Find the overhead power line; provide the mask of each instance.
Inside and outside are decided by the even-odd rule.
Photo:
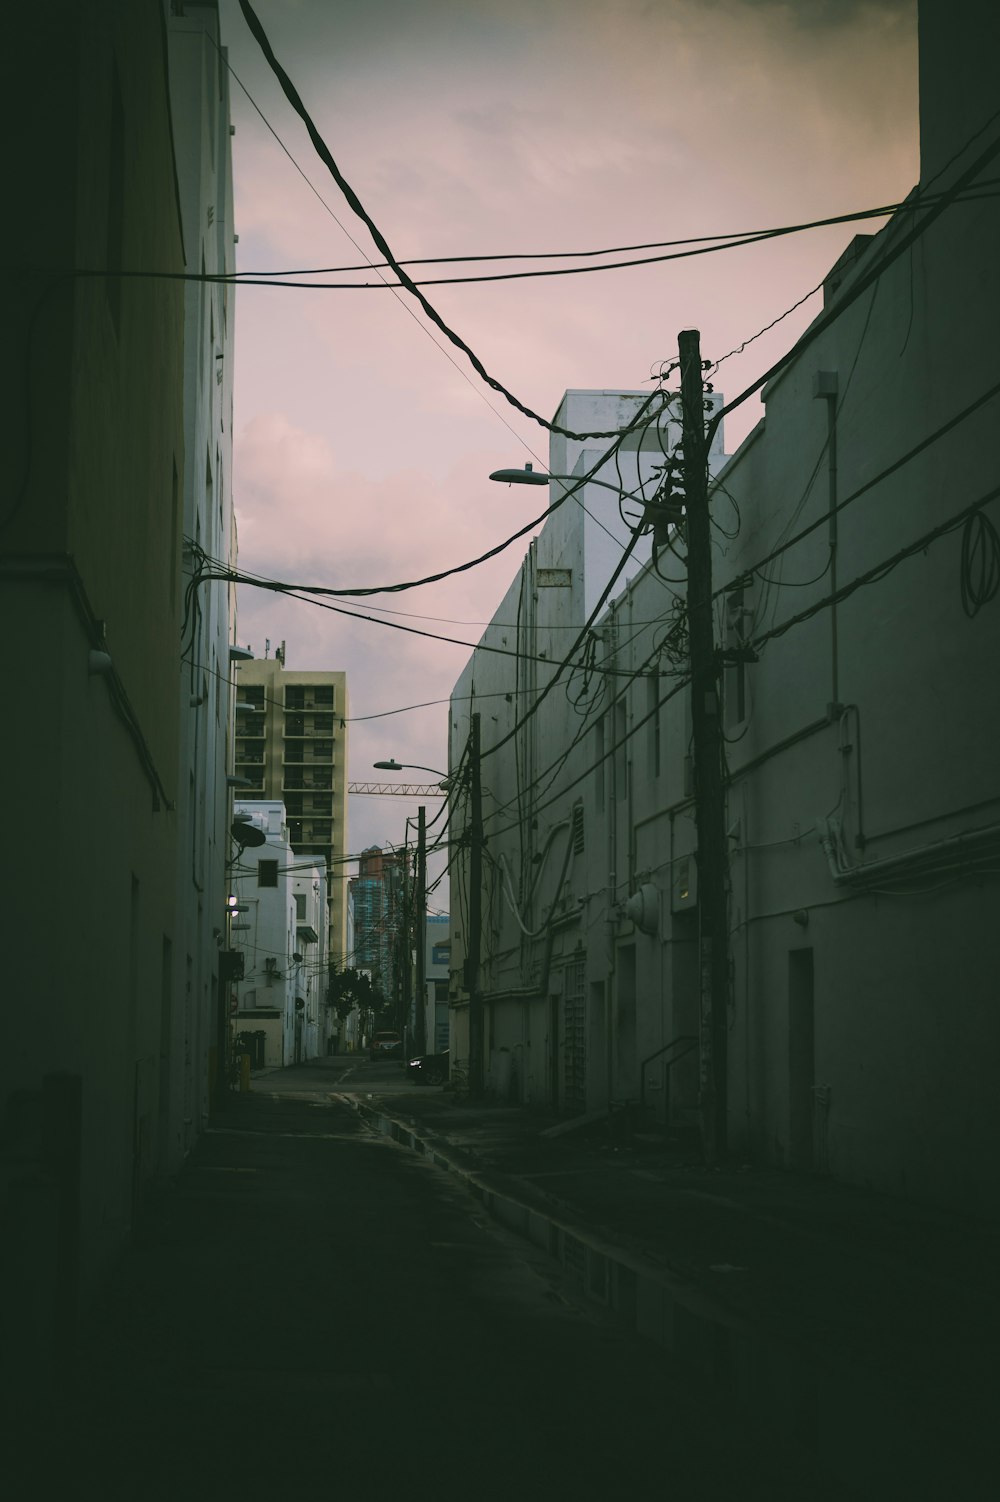
[[[315,149],[355,213],[365,224],[379,250],[406,290],[416,298],[426,315],[448,340],[465,354],[480,377],[520,412],[547,430],[575,440],[619,437],[621,430],[605,430],[597,432],[579,432],[565,428],[546,419],[525,404],[488,371],[474,351],[461,336],[450,327],[412,280],[394,255],[385,237],[341,172],[291,80],[277,59],[257,15],[248,0],[239,0],[241,9],[251,31],[288,100],[304,124]]]
[[[350,587],[340,588],[295,584],[264,579],[226,569],[206,570],[193,576],[187,585],[185,605],[185,624],[190,615],[192,604],[198,585],[216,580],[246,584],[285,593],[293,591],[321,598],[356,598],[379,594],[405,592],[471,570],[497,555],[539,525],[584,487],[615,454],[627,435],[642,423],[646,427],[658,419],[663,408],[669,404],[669,398],[656,390],[641,403],[632,421],[625,429],[617,430],[611,435],[614,441],[597,459],[587,472],[562,489],[562,493],[538,515],[501,542],[474,558],[422,578],[378,586]],[[661,403],[651,419],[647,414],[659,397]]]
[[[992,141],[936,200],[919,221],[885,248],[868,270],[860,275],[835,301],[830,309],[822,313],[782,357],[738,395],[718,408],[707,425],[705,444],[709,444],[723,419],[761,389],[769,381],[796,359],[817,339],[908,249],[920,238],[941,215],[980,175],[1000,153],[1000,136]],[[953,160],[959,156],[1000,117],[999,110],[955,153]]]
[[[680,245],[694,247],[652,256],[591,265],[486,273],[469,276],[425,278],[419,280],[390,282],[380,275],[379,281],[345,282],[296,281],[289,278],[343,274],[368,268],[380,273],[385,263],[369,262],[367,266],[285,269],[276,271],[188,272],[145,270],[79,270],[74,275],[175,280],[243,287],[259,286],[290,290],[321,291],[350,290],[395,292],[430,286],[448,286],[540,278],[551,278],[627,269],[701,256],[744,247],[820,228],[887,217],[905,209],[912,211],[935,202],[945,194],[933,193],[886,205],[794,224],[719,236],[705,236],[650,244],[667,246]],[[585,257],[615,252],[580,251],[559,253],[526,253],[522,258],[513,255],[433,258],[434,263],[521,259],[558,259],[572,256]],[[995,189],[1000,179],[990,178],[974,184],[973,188],[956,196],[954,201],[967,203],[997,196]],[[779,317],[783,318],[822,288],[822,282]],[[715,367],[752,341],[715,361]],[[424,261],[398,261],[399,266],[428,263]],[[779,318],[760,332],[773,327]]]
[[[700,235],[597,249],[550,252],[493,253],[400,259],[398,264],[404,266],[463,264],[532,260],[563,260],[627,254],[639,251],[701,246],[730,248],[730,244],[741,244],[798,233],[817,228],[890,215],[907,205],[907,199],[888,204],[783,226],[770,226],[763,229]],[[259,278],[349,274],[360,271],[385,269],[390,263],[366,261],[365,263],[330,267],[283,268],[276,271],[249,271],[232,273],[236,278],[255,277]],[[977,185],[977,189],[996,186],[1000,179],[992,178]],[[928,202],[941,195],[934,193],[923,195],[919,202]],[[616,263],[603,269],[616,269],[617,265],[642,264],[638,263]],[[976,197],[995,195],[976,192]]]

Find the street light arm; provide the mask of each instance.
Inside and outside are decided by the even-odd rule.
[[[434,768],[420,764],[402,764],[393,759],[376,761],[372,764],[374,769],[396,771],[406,769],[412,769],[423,770],[440,777],[447,777],[446,773]]]
[[[566,483],[578,482],[582,485],[594,485],[611,490],[616,494],[628,499],[645,499],[640,492],[628,492],[613,483],[590,476],[586,477],[536,472],[530,464],[521,469],[501,469],[490,473],[489,479],[498,483],[536,485],[547,484],[551,480]]]

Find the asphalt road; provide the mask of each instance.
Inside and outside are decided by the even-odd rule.
[[[368,1499],[434,1496],[538,1498],[796,1499],[832,1495],[789,1454],[767,1449],[653,1346],[630,1335],[562,1285],[555,1263],[485,1220],[476,1201],[448,1175],[368,1129],[334,1091],[404,1088],[399,1066],[346,1058],[264,1077],[219,1118],[174,1184],[158,1195],[112,1292],[86,1330],[75,1398],[46,1416],[23,1479],[9,1495],[139,1499],[349,1496]]]

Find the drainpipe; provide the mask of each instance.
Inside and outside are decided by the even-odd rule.
[[[827,461],[829,518],[828,539],[830,557],[831,631],[831,711],[839,708],[839,660],[837,591],[838,585],[837,557],[838,529],[837,505],[838,497],[837,452],[837,413],[838,373],[834,371],[817,371],[814,377],[814,397],[824,399],[827,411]]]

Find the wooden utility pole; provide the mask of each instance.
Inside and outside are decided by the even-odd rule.
[[[403,912],[402,921],[397,932],[397,998],[399,1030],[404,1042],[404,1053],[408,1053],[412,983],[412,967],[411,924],[412,908],[410,896],[410,876],[408,866],[408,843],[409,819],[404,834],[403,860],[400,864]]]
[[[414,1047],[417,1056],[427,1052],[426,1017],[426,834],[425,808],[422,804],[418,809],[418,829],[416,871],[415,916],[415,950],[416,954]]]
[[[472,713],[470,735],[469,916],[466,987],[469,994],[469,1089],[472,1099],[480,1098],[484,1090],[484,1014],[480,972],[482,928],[481,911],[483,832],[480,768],[480,714]]]
[[[700,1113],[705,1160],[714,1165],[725,1155],[727,1144],[727,1065],[729,962],[728,927],[728,853],[726,840],[719,687],[719,664],[714,641],[711,547],[704,395],[699,331],[686,330],[679,333],[687,555],[687,613],[691,670],[692,722],[696,805],[700,988]]]

